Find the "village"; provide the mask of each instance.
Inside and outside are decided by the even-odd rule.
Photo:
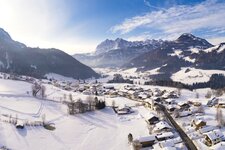
[[[70,127],[74,125],[72,122],[77,122],[75,126],[78,124],[77,119],[92,115],[92,117],[84,120],[87,129],[86,135],[90,134],[89,140],[93,139],[95,134],[101,132],[100,136],[104,137],[98,145],[95,149],[103,149],[111,144],[112,149],[167,149],[175,150],[196,149],[223,149],[225,146],[225,139],[224,135],[225,131],[223,116],[225,101],[223,95],[223,91],[213,91],[209,89],[201,89],[193,91],[182,89],[138,84],[116,83],[108,83],[103,80],[80,80],[64,81],[51,78],[42,80],[29,77],[12,75],[1,73],[0,79],[1,83],[0,91],[1,125],[12,124],[9,126],[16,126],[14,132],[18,132],[22,136],[21,140],[25,139],[24,131],[28,134],[30,138],[35,138],[27,133],[32,129],[45,130],[44,135],[48,137],[51,132],[57,135],[61,135],[60,126],[64,127],[63,123],[67,125],[66,121],[71,122]],[[16,149],[13,144],[7,142],[1,141],[0,146],[4,149]],[[79,132],[72,136],[80,136],[82,139],[77,139],[75,143],[80,143],[85,136]],[[101,125],[96,122],[95,117],[99,117],[100,115],[104,116]],[[74,145],[69,144],[61,139],[63,144],[61,147],[65,149],[65,145],[69,145],[73,149]],[[76,144],[75,148],[88,149],[87,144],[80,147]],[[106,128],[108,132],[104,133],[102,127],[108,124]],[[114,120],[117,124],[115,128],[110,121]],[[116,140],[118,137],[122,137],[122,143]],[[113,139],[109,142],[104,143],[106,138]],[[115,142],[119,142],[116,147],[113,147]],[[106,137],[109,133],[113,138]],[[82,126],[79,125],[78,129],[82,130]],[[23,84],[23,88],[19,87]],[[10,137],[15,140],[15,137]],[[22,143],[18,143],[17,146]]]

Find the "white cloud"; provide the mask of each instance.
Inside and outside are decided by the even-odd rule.
[[[128,37],[127,40],[130,41],[146,41],[144,40],[149,39],[149,36],[145,34],[143,34],[141,35]]]
[[[212,37],[208,39],[208,41],[215,45],[217,45],[223,42],[225,42],[225,36],[223,37]]]
[[[75,53],[75,50],[84,50],[84,51],[93,49],[95,46],[95,42],[91,41],[84,41],[89,43],[88,45],[80,38],[78,33],[81,26],[68,26],[68,23],[70,20],[71,15],[68,8],[64,1],[60,0],[0,0],[0,27],[4,28],[11,35],[13,39],[24,43],[29,46],[36,47],[38,46],[46,48],[51,47],[59,48],[69,53]]]
[[[159,31],[159,34],[167,37],[171,39],[183,33],[197,31],[195,30],[207,29],[211,30],[214,29],[218,29],[217,33],[224,31],[225,19],[225,3],[218,2],[214,0],[209,0],[193,6],[189,5],[180,5],[172,7],[166,10],[162,10],[154,11],[138,16],[126,19],[120,24],[114,26],[110,29],[114,33],[118,32],[124,34],[134,31],[136,29],[140,28],[148,30]]]
[[[166,9],[155,6],[150,3],[150,0],[144,0],[144,4],[149,7],[152,8],[161,10],[165,10]]]

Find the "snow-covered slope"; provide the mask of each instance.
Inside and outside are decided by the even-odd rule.
[[[191,68],[188,67],[188,68],[185,67],[183,68],[179,71],[175,73],[171,76],[171,79],[174,81],[181,82],[186,84],[190,84],[204,82],[210,81],[209,80],[212,74],[224,74],[225,76],[225,71],[219,70],[207,70]]]
[[[65,91],[51,85],[45,84],[47,99],[55,100],[56,102],[38,99],[30,96],[31,84],[26,82],[0,79],[0,107],[1,111],[0,116],[0,146],[4,145],[8,148],[15,150],[41,150],[53,150],[67,150],[72,149],[87,150],[112,149],[110,150],[121,149],[126,150],[130,149],[127,140],[127,134],[132,133],[134,137],[145,136],[149,135],[145,120],[142,116],[147,112],[146,108],[140,107],[134,108],[136,112],[128,116],[118,117],[110,107],[100,111],[89,112],[84,114],[79,114],[75,116],[67,116],[67,107],[59,102],[61,97],[65,94],[68,95],[70,92],[76,98],[81,97],[83,100],[85,96],[79,93]],[[9,118],[5,116],[18,117],[19,120],[32,122],[35,121],[42,121],[42,116],[46,115],[46,122],[50,122],[54,124],[56,128],[54,131],[47,130],[40,126],[25,126],[25,129],[21,130],[15,128],[15,125],[4,122]],[[135,106],[135,102],[129,100],[121,97],[115,98],[106,98],[106,103],[110,106],[113,100],[118,105],[124,106],[125,104]]]

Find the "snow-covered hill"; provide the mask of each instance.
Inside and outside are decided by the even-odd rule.
[[[34,48],[28,47],[23,44],[13,40],[7,32],[0,28],[0,71],[2,72],[13,73],[22,75],[26,75],[35,77],[40,78],[44,77],[45,74],[50,73],[55,73],[69,77],[82,79],[94,77],[98,77],[98,75],[89,67],[81,63],[75,59],[71,56],[60,50],[52,48],[48,49]]]
[[[207,70],[192,68],[182,68],[181,70],[177,72],[172,75],[171,79],[174,81],[180,82],[186,84],[191,84],[195,83],[208,82],[210,78],[212,75],[213,74],[221,74],[225,75],[225,71],[221,70]]]

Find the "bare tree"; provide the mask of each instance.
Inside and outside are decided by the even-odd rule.
[[[115,100],[113,100],[112,103],[112,107],[115,107]]]
[[[218,122],[219,119],[219,113],[220,109],[221,108],[217,107],[216,112],[216,117],[215,117]]]
[[[12,121],[12,115],[10,113],[9,119],[9,123],[13,122]]]
[[[72,102],[68,102],[67,104],[68,108],[68,114],[73,115],[75,114],[75,104],[72,100]]]
[[[223,89],[216,89],[218,90],[213,90],[213,94],[217,97],[224,95],[223,94]]]
[[[221,109],[218,107],[217,110],[216,114],[216,118],[218,123],[218,126],[221,127],[224,125],[223,113]]]
[[[211,91],[207,91],[206,96],[205,94],[205,98],[211,98],[212,96],[212,92]]]
[[[79,111],[79,113],[83,113],[84,111],[84,106],[82,100],[79,98],[76,103],[77,103],[77,107]]]
[[[129,133],[128,136],[128,142],[129,144],[132,143],[133,139],[133,137],[131,133]]]
[[[223,112],[224,111],[220,110],[220,124],[222,128],[224,125],[224,119]]]
[[[88,111],[90,111],[95,110],[92,108],[96,107],[91,105],[93,105],[94,97],[90,95],[91,96],[87,96],[86,99],[88,106]]]
[[[155,107],[155,110],[159,116],[160,112],[161,114],[161,110],[159,106],[157,104]]]
[[[71,93],[69,95],[69,100],[72,101],[73,101],[73,97]]]
[[[181,96],[181,93],[182,87],[183,86],[179,85],[178,84],[177,91],[178,96]]]
[[[18,115],[16,114],[15,120],[15,124],[17,124],[18,119]]]
[[[44,98],[46,97],[46,88],[43,84],[41,87],[41,97]]]
[[[63,94],[63,99],[65,102],[67,98],[66,94]]]
[[[44,113],[42,116],[42,122],[44,126],[46,122],[46,115]]]
[[[195,98],[199,99],[199,94],[200,93],[196,92]]]
[[[40,90],[41,90],[41,87],[36,81],[33,86],[32,84],[32,94],[35,98]]]

